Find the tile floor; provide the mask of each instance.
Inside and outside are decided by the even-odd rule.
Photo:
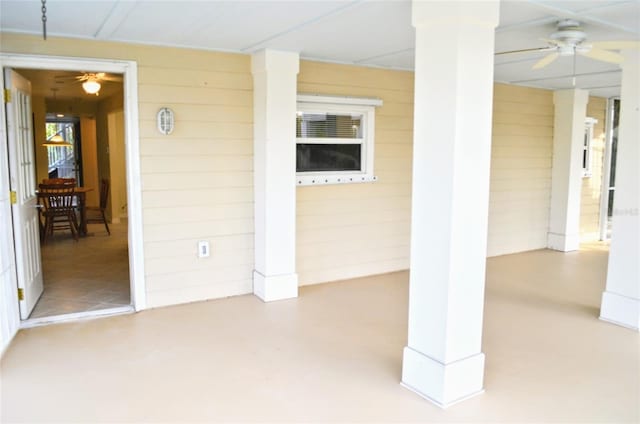
[[[526,423],[559,422],[640,423],[640,345],[637,332],[598,320],[608,256],[607,245],[585,246],[580,252],[564,253],[542,250],[488,259],[486,296],[482,350],[486,354],[485,393],[443,410],[400,386],[402,351],[407,341],[408,271],[300,288],[299,298],[265,304],[252,295],[147,310],[133,314],[20,330],[1,360],[0,422],[134,422],[437,422]]]
[[[59,232],[48,238],[46,243],[41,248],[44,283],[44,292],[29,318],[38,318],[124,306],[130,304],[130,288],[128,264],[127,227],[126,222],[110,225],[111,237],[107,233],[103,224],[92,224],[88,226],[89,236],[80,239],[76,243],[69,233]]]

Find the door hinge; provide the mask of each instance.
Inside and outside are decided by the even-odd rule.
[[[18,288],[18,297],[19,301],[23,301],[24,299],[24,289],[22,288]]]
[[[5,89],[4,92],[4,99],[5,103],[10,103],[11,101],[11,90],[9,89]]]
[[[17,195],[16,191],[10,191],[10,203],[13,205],[17,203]]]

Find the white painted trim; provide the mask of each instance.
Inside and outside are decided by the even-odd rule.
[[[378,107],[383,105],[383,100],[378,98],[353,97],[345,96],[333,96],[310,94],[297,94],[297,102],[302,103],[316,103],[335,104],[346,105],[369,106],[373,106]]]
[[[0,157],[4,166],[0,166],[0,187],[4,189],[0,191],[0,208],[4,209],[0,214],[4,218],[0,225],[3,229],[0,233],[0,251],[7,256],[0,261],[4,269],[0,269],[0,321],[0,358],[4,355],[11,341],[17,333],[20,326],[20,317],[17,290],[17,274],[13,236],[13,231],[4,231],[4,228],[12,228],[12,212],[8,187],[9,187],[8,149],[6,123],[6,114],[3,106],[0,112],[0,140]],[[1,69],[3,64],[0,56],[0,83],[4,90],[4,73]],[[1,251],[3,243],[7,251]],[[7,265],[3,264],[6,259]]]
[[[353,173],[336,174],[328,173],[298,173],[296,176],[296,182],[298,186],[318,185],[341,184],[368,183],[377,181],[378,177],[373,175],[363,174],[359,172]]]
[[[270,276],[266,276],[257,271],[254,271],[253,278],[253,293],[265,302],[268,302],[293,298],[298,296],[298,274],[291,274]]]
[[[88,311],[38,318],[28,319],[21,322],[20,328],[23,329],[53,324],[83,320],[88,320],[135,312],[134,306],[128,305],[125,306],[97,310]]]
[[[601,320],[609,322],[638,331],[640,330],[640,300],[628,297],[615,293],[605,291],[602,296],[602,300],[600,316]]]
[[[559,234],[550,232],[548,235],[548,248],[554,250],[565,252],[567,252],[579,250],[580,238],[579,234]]]
[[[84,72],[99,72],[120,73],[124,74],[125,147],[127,180],[127,193],[129,220],[128,230],[129,258],[132,303],[137,312],[146,308],[146,284],[144,276],[144,257],[140,160],[139,137],[137,63],[133,61],[103,59],[14,54],[0,53],[0,66],[5,67],[56,70],[68,70]]]
[[[296,172],[296,184],[300,186],[309,185],[341,184],[374,182],[378,178],[374,175],[375,147],[375,106],[371,104],[365,104],[364,101],[376,101],[377,99],[358,98],[364,103],[360,104],[348,103],[355,98],[348,97],[330,96],[298,95],[298,100],[296,105],[297,111],[322,114],[327,113],[357,113],[362,115],[363,122],[363,137],[351,139],[341,138],[308,138],[302,137],[296,138],[296,144],[361,144],[362,157],[361,164],[361,170],[355,171],[348,171]],[[301,99],[320,99],[320,101],[302,101]]]
[[[592,148],[594,126],[598,121],[597,119],[590,117],[585,117],[585,130],[588,134],[586,149],[583,148],[583,154],[585,149],[586,151],[586,168],[583,168],[583,178],[588,178],[592,177],[592,154],[593,146]]]
[[[445,408],[483,392],[483,382],[485,355],[481,353],[450,363],[444,364],[417,351],[407,346],[404,350],[403,356],[402,385],[411,390],[440,407]]]

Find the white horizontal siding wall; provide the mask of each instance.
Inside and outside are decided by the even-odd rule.
[[[413,113],[413,74],[409,72],[384,70],[306,61],[302,61],[298,78],[298,93],[306,93],[381,98],[384,106],[376,108],[375,147],[375,173],[379,181],[371,183],[297,187],[297,271],[301,285],[318,283],[406,269],[409,265],[409,246]]]
[[[492,256],[542,248],[546,248],[549,218],[554,109],[552,91],[501,84],[494,84],[493,128],[488,241],[487,256]]]
[[[51,37],[45,42],[39,37],[10,34],[2,34],[2,50],[6,52],[130,60],[138,62],[139,125],[143,200],[143,222],[145,269],[148,306],[154,307],[252,292],[253,248],[253,189],[252,174],[253,136],[252,81],[249,55],[243,55],[183,49],[65,39]],[[171,107],[175,113],[175,130],[170,136],[164,136],[156,129],[156,113],[162,107]],[[197,259],[197,243],[200,239],[211,242],[211,257],[203,259]]]
[[[252,174],[253,136],[252,83],[249,56],[204,52],[190,52],[191,59],[184,61],[183,50],[168,50],[169,59],[161,63],[140,61],[139,70],[140,121],[144,219],[145,259],[148,291],[151,307],[248,293],[252,291],[253,248],[253,187]],[[171,135],[165,137],[156,130],[156,112],[164,106],[172,108],[175,114],[175,129]],[[197,258],[197,244],[201,239],[211,243],[211,257],[201,259]]]

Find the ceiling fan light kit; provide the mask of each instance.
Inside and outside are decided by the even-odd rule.
[[[99,82],[92,78],[89,79],[82,83],[82,86],[84,90],[87,94],[92,94],[99,95],[99,90],[101,89],[101,85]]]
[[[64,139],[60,134],[56,134],[50,138],[45,141],[42,145],[46,147],[72,147],[72,144],[64,140]]]
[[[100,91],[105,83],[121,83],[123,80],[122,76],[117,74],[108,74],[104,72],[83,72],[78,75],[70,72],[63,75],[57,75],[55,78],[55,82],[59,84],[66,84],[68,81],[72,83],[81,84],[82,88],[86,94],[99,96]]]

